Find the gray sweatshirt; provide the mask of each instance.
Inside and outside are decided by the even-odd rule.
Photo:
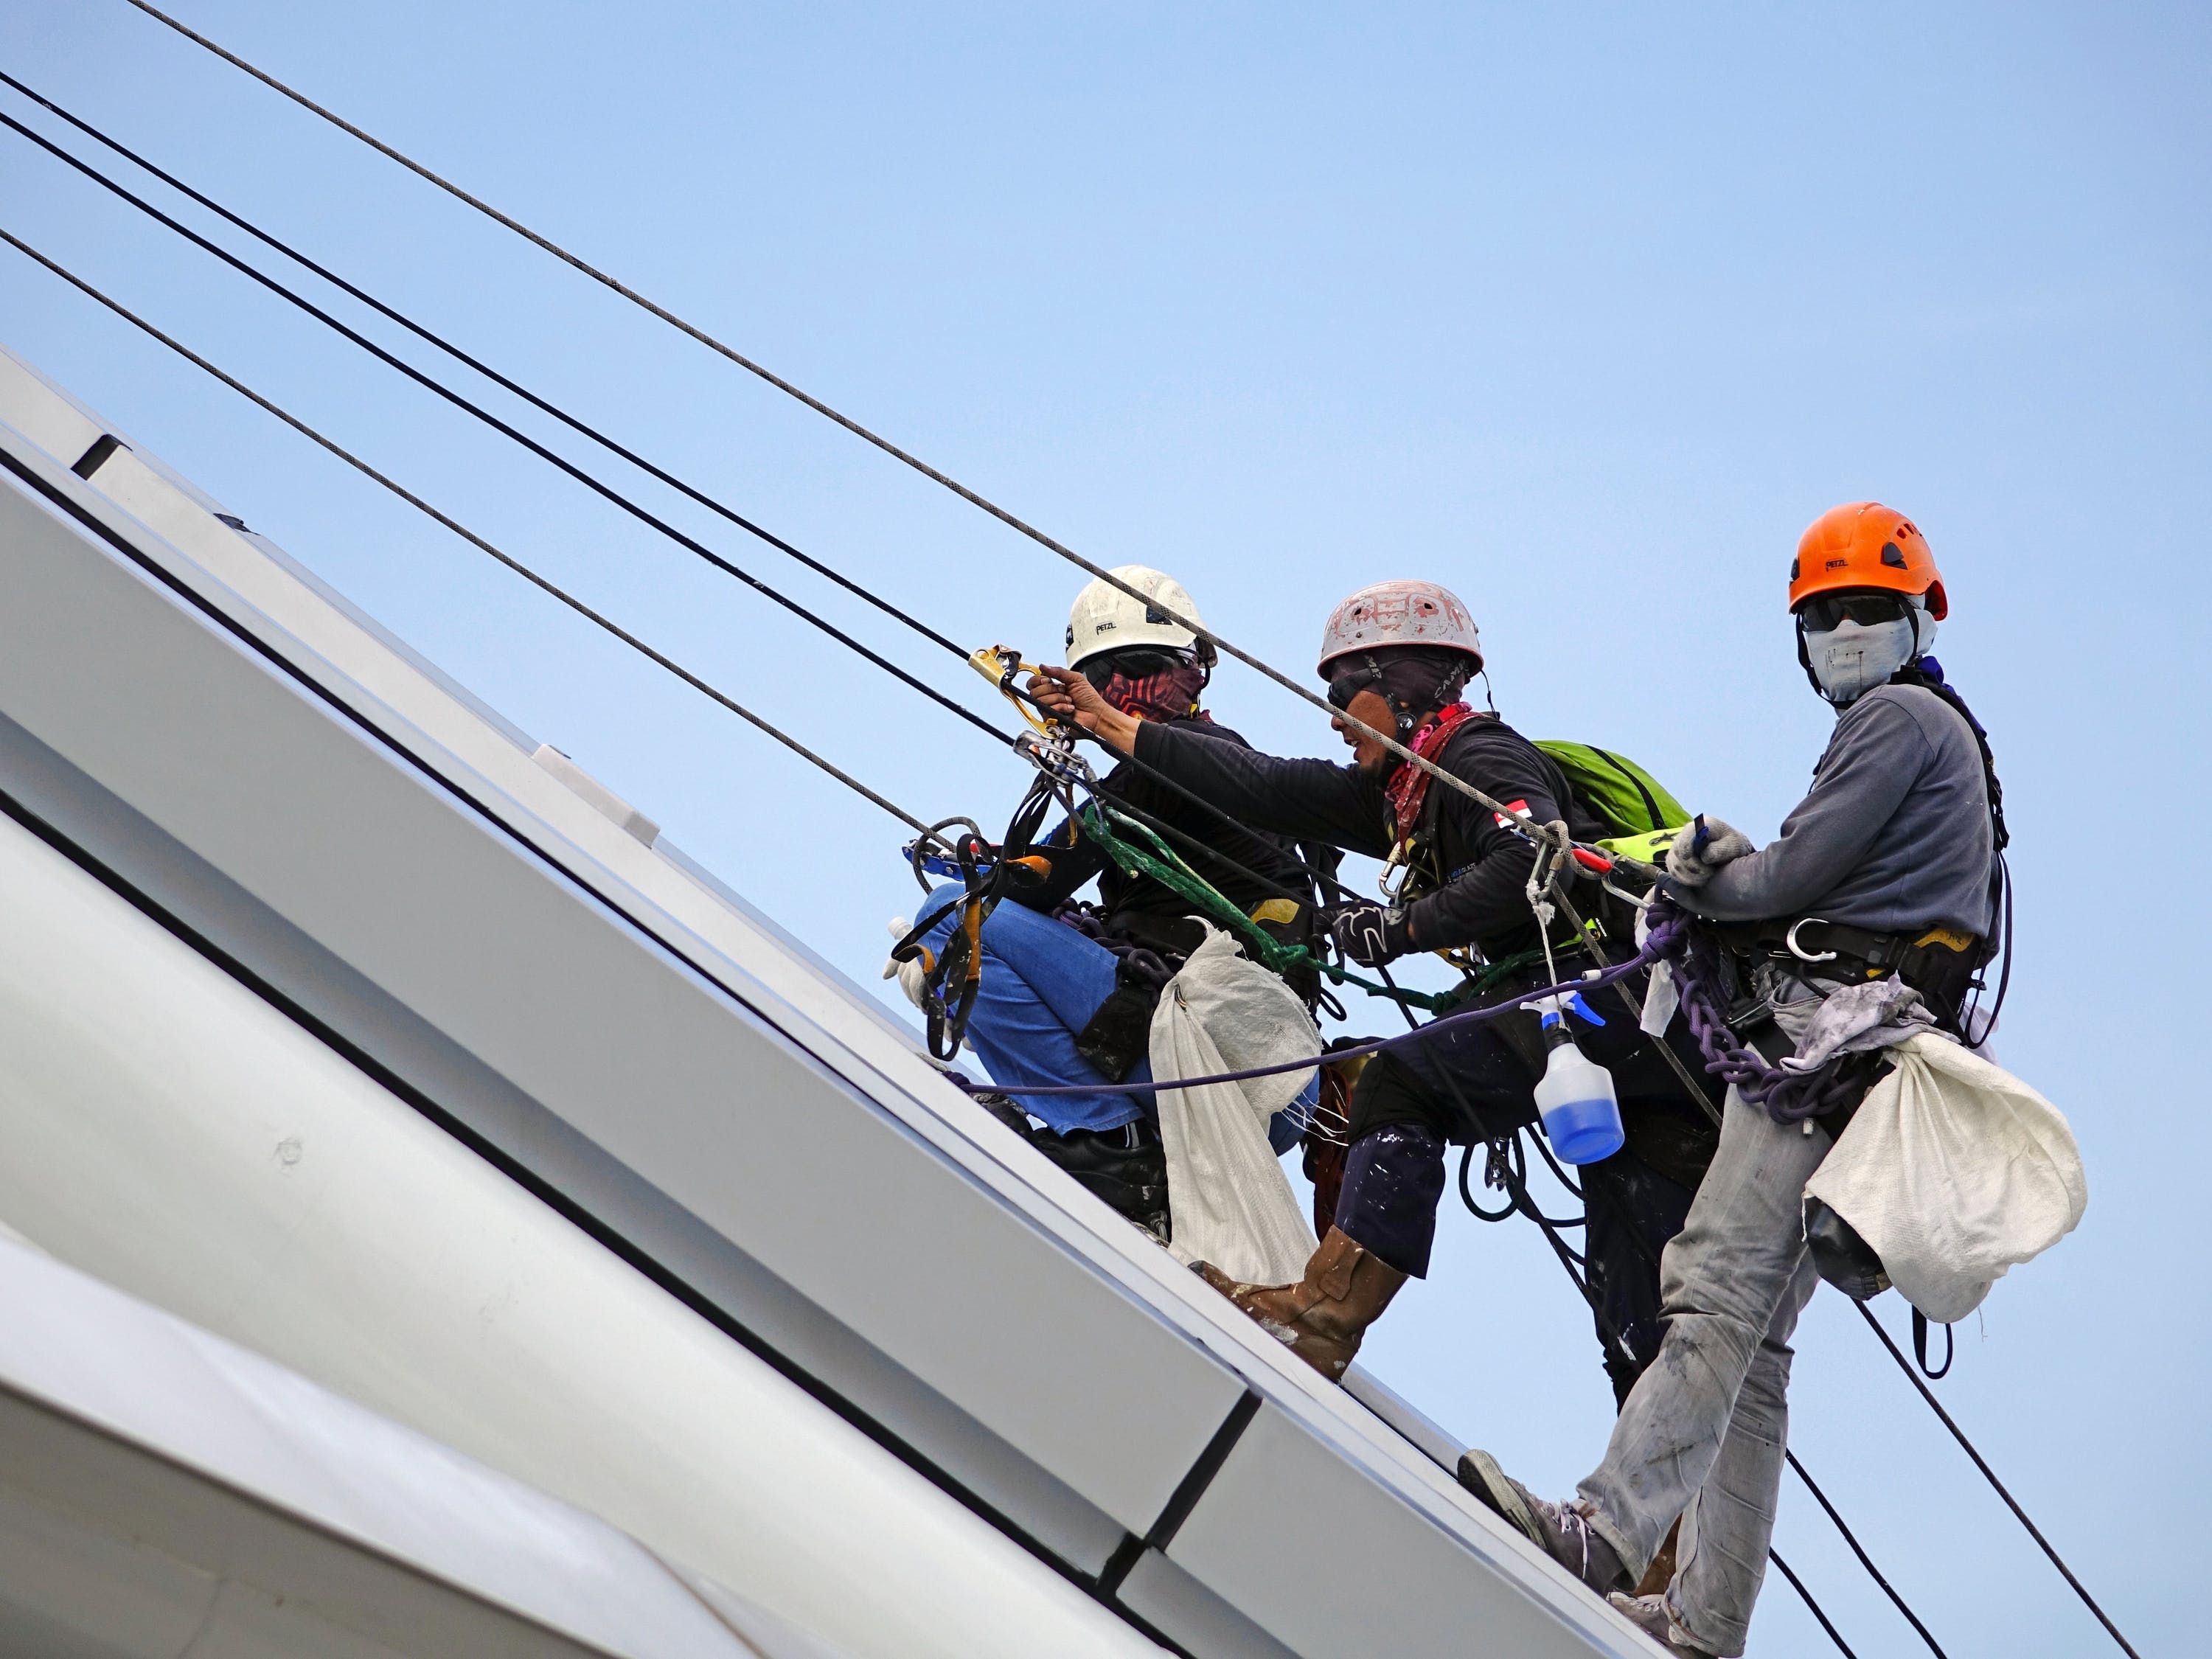
[[[1674,890],[1690,909],[1718,921],[1747,921],[1814,916],[1881,933],[1916,932],[1939,926],[1986,939],[1995,923],[1990,913],[1993,839],[1984,769],[1974,736],[1960,715],[1933,692],[1917,685],[1886,685],[1863,695],[1841,714],[1809,793],[1784,823],[1779,837],[1763,849],[1723,866],[1703,890]]]

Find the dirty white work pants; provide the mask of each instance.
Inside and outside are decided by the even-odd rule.
[[[1719,1655],[1741,1655],[1765,1570],[1786,1446],[1790,1339],[1800,1312],[1820,1281],[1802,1243],[1800,1207],[1804,1185],[1834,1143],[1826,1127],[1779,1125],[1729,1089],[1718,1149],[1680,1231],[1662,1254],[1662,1317],[1668,1322],[1658,1357],[1637,1382],[1617,1420],[1604,1461],[1577,1490],[1592,1510],[1592,1525],[1640,1575],[1679,1515],[1684,1522],[1669,1605],[1675,1620],[1698,1647]]]

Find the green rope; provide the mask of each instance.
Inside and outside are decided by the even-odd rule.
[[[1270,934],[1174,853],[1152,830],[1095,799],[1079,809],[1083,829],[1128,876],[1149,876],[1240,936],[1257,951],[1262,963],[1279,975],[1297,968],[1311,967],[1337,983],[1349,983],[1371,994],[1435,1012],[1455,1001],[1455,994],[1438,995],[1389,987],[1352,973],[1303,946],[1285,944]],[[1150,843],[1149,849],[1133,843],[1119,830]]]

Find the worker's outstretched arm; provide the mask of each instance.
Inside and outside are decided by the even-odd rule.
[[[1386,857],[1385,806],[1380,784],[1353,769],[1320,760],[1292,760],[1270,757],[1186,729],[1174,729],[1122,714],[1108,704],[1088,683],[1067,669],[1048,668],[1029,682],[1030,692],[1048,712],[1074,722],[1105,744],[1153,769],[1252,828]]]

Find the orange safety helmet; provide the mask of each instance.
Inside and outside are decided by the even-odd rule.
[[[1842,590],[1883,590],[1925,598],[1928,616],[1940,622],[1948,612],[1943,583],[1925,538],[1908,519],[1877,502],[1863,501],[1841,505],[1820,515],[1803,534],[1790,572],[1789,605],[1793,613],[1804,600],[1817,594]]]

